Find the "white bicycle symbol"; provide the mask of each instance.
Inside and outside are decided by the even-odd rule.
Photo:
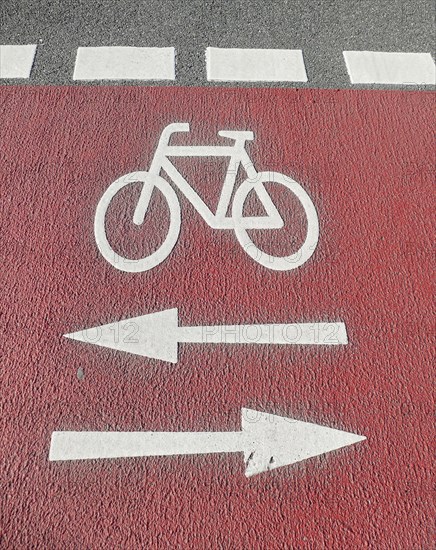
[[[114,181],[104,193],[97,206],[94,225],[95,236],[97,245],[104,258],[117,269],[128,272],[140,272],[152,269],[167,258],[178,240],[181,223],[180,203],[175,192],[169,183],[160,174],[162,169],[189,201],[209,226],[214,229],[233,229],[239,242],[245,251],[258,263],[272,270],[284,271],[294,269],[305,263],[312,255],[317,245],[319,234],[318,216],[313,202],[302,186],[289,177],[277,172],[257,172],[245,148],[245,142],[255,139],[252,131],[218,131],[219,136],[234,140],[233,146],[182,146],[169,144],[171,135],[176,132],[189,132],[189,123],[175,123],[169,125],[163,130],[149,170],[129,173]],[[106,213],[113,198],[123,188],[138,181],[143,183],[141,193],[134,213],[133,222],[140,226],[144,221],[152,193],[155,187],[165,196],[170,212],[170,220],[168,234],[158,249],[148,256],[138,260],[124,258],[115,252],[108,241],[105,228]],[[278,257],[267,254],[258,248],[246,232],[251,229],[280,229],[285,223],[264,186],[267,181],[282,184],[297,197],[304,209],[307,220],[307,234],[304,242],[298,251],[289,256]],[[230,157],[230,160],[215,215],[167,157]],[[244,216],[243,211],[246,198],[253,189],[267,214],[260,216]],[[240,165],[242,165],[248,177],[235,192],[230,218],[227,214]]]

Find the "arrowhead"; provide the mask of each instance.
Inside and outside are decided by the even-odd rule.
[[[65,334],[65,337],[79,341],[147,357],[177,363],[178,351],[177,333],[178,323],[178,313],[176,308],[166,310],[95,327],[84,329],[75,333]]]
[[[242,428],[245,446],[244,453],[246,464],[246,477],[291,464],[347,446],[366,439],[366,437],[314,424],[247,409],[242,409]]]

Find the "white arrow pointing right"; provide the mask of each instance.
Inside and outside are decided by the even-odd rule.
[[[249,409],[242,409],[242,431],[236,432],[53,432],[49,457],[50,461],[160,456],[244,452],[247,477],[294,463],[350,445],[366,439],[366,437],[347,432]]]

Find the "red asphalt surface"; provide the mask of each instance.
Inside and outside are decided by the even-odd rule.
[[[227,548],[231,549],[328,548],[428,549],[434,547],[432,481],[433,432],[431,374],[433,321],[431,303],[431,248],[434,181],[434,94],[423,92],[197,88],[69,87],[3,87],[0,91],[1,174],[0,235],[2,305],[0,314],[1,350],[0,547],[5,548]],[[256,139],[248,147],[257,170],[274,170],[292,176],[307,190],[318,211],[321,238],[313,257],[296,271],[276,272],[256,264],[240,247],[233,232],[211,230],[181,194],[182,226],[179,242],[167,260],[153,270],[137,274],[120,272],[102,258],[94,241],[93,222],[97,203],[109,184],[125,173],[147,169],[164,126],[173,122],[190,122],[191,134],[173,138],[175,143],[210,144],[227,143],[216,135],[221,129],[252,130]],[[182,431],[240,431],[242,406],[365,435],[368,440],[319,457],[246,479],[243,453],[180,457],[48,462],[51,432],[57,430]],[[176,365],[68,340],[64,333],[177,306],[181,325],[345,321],[350,344],[342,346],[181,345]],[[142,255],[147,227],[133,228],[134,196],[128,191],[109,213],[108,232],[124,253]],[[178,160],[208,204],[216,204],[225,170],[225,162]],[[287,227],[255,237],[270,251],[286,250],[305,237],[297,207],[295,219],[288,205]],[[150,222],[156,239],[164,234],[169,215],[156,192]],[[277,203],[286,204],[278,191]]]

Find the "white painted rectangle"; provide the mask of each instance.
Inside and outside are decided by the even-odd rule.
[[[233,48],[229,49],[208,47],[206,53],[207,77],[209,81],[244,81],[251,82],[255,81],[272,82],[278,81],[289,82],[307,82],[307,76],[302,51],[298,50],[270,49],[241,49]]]
[[[158,48],[140,47],[79,47],[77,53],[73,79],[78,80],[175,80],[175,51],[173,47]]]
[[[35,43],[31,45],[0,45],[0,78],[9,78],[13,79],[18,78],[25,79],[29,78],[33,64],[37,46]]]
[[[435,64],[430,53],[394,52],[350,51],[344,51],[343,53],[351,83],[356,84],[360,83],[365,84],[387,84],[410,85],[436,84],[436,79]]]

